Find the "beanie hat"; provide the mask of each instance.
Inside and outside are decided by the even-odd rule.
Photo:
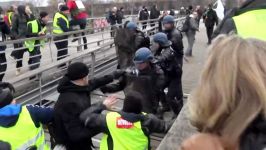
[[[65,5],[62,5],[61,7],[60,5],[60,11],[66,11],[70,9]]]
[[[125,98],[123,106],[123,111],[127,113],[131,113],[140,114],[142,111],[142,105],[143,99],[139,92],[131,91],[133,92],[128,93]]]
[[[40,18],[44,18],[44,17],[48,16],[48,13],[43,11],[41,12],[40,13]]]
[[[85,77],[89,74],[89,69],[86,64],[85,64],[81,62],[77,62],[75,63],[74,63],[70,65],[69,66],[67,70],[67,74],[66,75],[69,79],[73,81],[76,80],[81,79]]]
[[[5,106],[10,104],[13,100],[13,96],[10,90],[7,88],[6,89],[0,88],[0,108],[5,107]]]

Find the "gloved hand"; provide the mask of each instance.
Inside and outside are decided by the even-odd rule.
[[[112,73],[114,79],[118,79],[119,78],[126,73],[125,72],[124,70],[117,70]]]
[[[9,88],[10,91],[14,93],[15,93],[15,89],[13,85],[7,82],[0,82],[0,87],[5,88]]]
[[[3,150],[11,150],[11,145],[8,143],[0,140],[0,149]]]
[[[100,88],[100,91],[105,94],[106,92],[107,94],[108,88],[105,86],[104,86]]]

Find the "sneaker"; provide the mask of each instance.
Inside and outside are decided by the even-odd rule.
[[[18,76],[22,73],[21,72],[20,68],[17,68],[16,72],[16,76]]]

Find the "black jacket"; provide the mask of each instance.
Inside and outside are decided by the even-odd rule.
[[[240,145],[240,150],[262,150],[266,148],[266,123],[265,119],[261,116],[251,123],[251,124],[246,130],[243,134],[241,138]]]
[[[235,24],[232,18],[235,16],[241,15],[242,14],[251,10],[262,9],[266,9],[266,4],[265,0],[254,0],[252,1],[250,0],[245,3],[238,9],[239,8],[235,8],[229,11],[225,17],[216,29],[213,34],[213,38],[217,37],[220,34],[227,34],[231,32],[237,32]]]
[[[161,120],[157,119],[157,117],[151,114],[145,115],[141,114],[137,114],[122,112],[118,112],[122,117],[124,119],[132,123],[136,122],[141,121],[141,124],[143,132],[148,136],[152,133],[154,132],[161,133],[166,133],[169,129],[171,125],[171,123],[167,123]],[[83,112],[80,116],[80,118],[87,128],[91,129],[92,130],[96,130],[110,135],[106,120],[106,115],[100,114],[103,112],[102,111],[106,110],[106,108],[101,102],[94,105],[93,105],[88,109]],[[134,137],[131,138],[134,139]]]
[[[6,35],[10,34],[10,32],[9,28],[6,24],[5,22],[0,22],[0,37],[1,35],[0,39],[0,43],[6,40],[5,38],[5,34]],[[0,52],[5,50],[6,49],[6,45],[2,45],[1,47],[0,45]]]
[[[205,24],[206,27],[213,27],[215,24],[218,25],[218,18],[216,12],[212,9],[208,9],[203,16],[203,17]]]
[[[124,90],[126,96],[128,92],[134,90],[140,93],[143,97],[143,103],[142,101],[143,108],[143,112],[152,113],[156,113],[158,105],[156,94],[163,88],[165,79],[164,74],[160,67],[154,64],[151,64],[151,68],[142,71],[138,71],[135,67],[129,68],[126,74],[120,78],[120,80],[116,83],[108,85],[101,87],[101,91],[104,93],[112,93]]]
[[[139,18],[140,21],[148,20],[149,18],[149,11],[148,13],[147,9],[144,9],[140,11]]]
[[[72,83],[67,77],[63,77],[59,84],[58,88],[58,92],[60,93],[58,100],[55,105],[54,110],[55,108],[55,125],[54,123],[55,138],[57,143],[62,144],[66,146],[68,150],[78,150],[91,149],[91,137],[95,135],[94,131],[86,129],[82,123],[79,119],[80,113],[86,109],[91,106],[90,92],[100,87],[113,81],[113,75],[108,75],[103,77],[93,79],[89,81],[89,86],[78,86]]]
[[[13,15],[12,22],[12,26],[11,31],[12,37],[16,39],[21,38],[25,38],[27,34],[27,22],[30,21],[34,20],[35,19],[33,15],[30,16],[26,15],[25,10],[25,6],[19,6],[18,9],[18,13]]]
[[[183,65],[179,64],[178,58],[176,56],[176,52],[170,47],[163,47],[161,48],[155,52],[155,57],[156,61],[161,67],[164,71],[167,77],[168,76],[175,76],[182,71],[182,66]]]
[[[165,30],[164,33],[166,33],[168,38],[168,41],[169,39],[172,43],[172,47],[171,45],[172,48],[175,52],[177,57],[179,58],[183,58],[184,53],[183,50],[184,46],[183,48],[183,44],[182,37],[183,39],[181,32],[176,29],[171,29],[173,30]]]
[[[108,21],[110,24],[111,25],[115,25],[117,22],[117,13],[115,12],[110,11],[108,15],[110,15],[108,17]]]
[[[120,10],[118,10],[117,13],[117,22],[118,24],[122,24],[122,20],[124,19],[124,12]]]
[[[153,6],[153,8],[151,10],[150,15],[150,19],[155,19],[159,18],[160,14],[160,11]]]

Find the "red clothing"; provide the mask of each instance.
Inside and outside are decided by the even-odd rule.
[[[68,0],[67,3],[68,9],[69,7],[70,12],[76,9],[77,9],[77,7],[75,1],[71,0]],[[82,13],[81,11],[78,15],[74,16],[74,19],[78,19],[76,20],[81,19],[85,19],[89,16],[88,15],[84,10]]]
[[[9,22],[7,14],[6,16],[5,14],[4,19],[5,23],[10,27],[11,26]]]

